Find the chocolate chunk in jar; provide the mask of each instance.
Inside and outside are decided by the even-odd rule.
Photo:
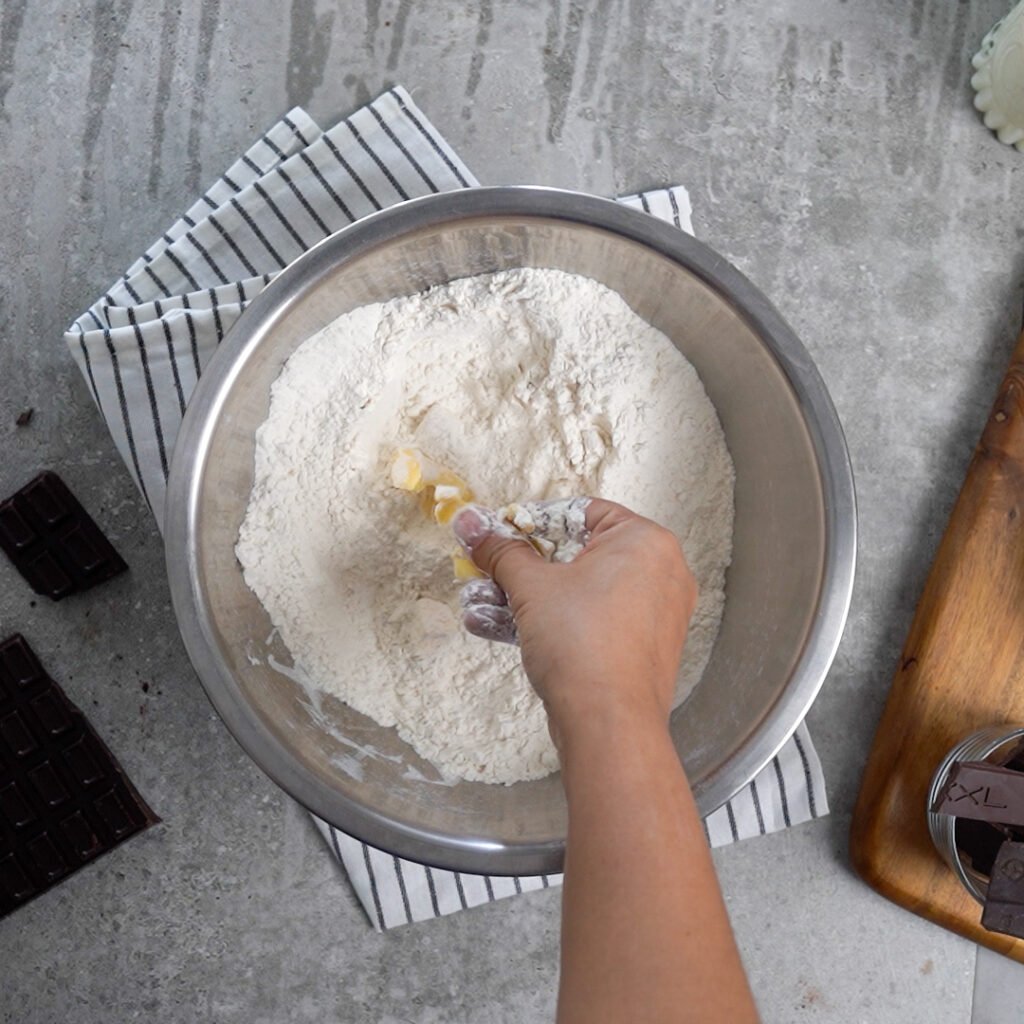
[[[994,861],[981,923],[986,929],[1024,939],[1024,842],[1007,840],[1001,846]]]

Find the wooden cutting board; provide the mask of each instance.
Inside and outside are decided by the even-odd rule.
[[[925,805],[930,779],[945,754],[968,733],[985,726],[1004,723],[1024,724],[1024,337],[1022,333],[973,458],[919,602],[866,767],[851,829],[851,855],[854,866],[866,882],[892,901],[970,939],[1024,963],[1024,942],[984,930],[980,923],[981,908],[963,888],[932,845],[926,826]]]

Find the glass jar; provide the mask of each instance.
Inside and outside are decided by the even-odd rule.
[[[926,808],[928,828],[933,842],[940,855],[948,863],[969,893],[980,903],[985,903],[988,885],[988,877],[975,869],[963,859],[956,843],[956,817],[931,810],[954,764],[967,761],[987,761],[999,764],[1010,752],[1013,746],[1024,738],[1024,727],[1004,724],[982,729],[966,737],[947,754],[935,772],[928,793]]]

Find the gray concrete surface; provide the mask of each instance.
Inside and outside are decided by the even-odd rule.
[[[970,108],[968,58],[1009,1],[795,0],[617,0],[529,2],[372,0],[356,3],[190,0],[4,0],[0,5],[0,325],[0,490],[7,494],[43,466],[58,468],[115,539],[133,571],[84,599],[36,604],[6,562],[0,563],[0,632],[23,631],[108,740],[165,822],[0,923],[0,1016],[5,1022],[208,1021],[529,1022],[550,1020],[556,974],[559,895],[546,891],[382,936],[373,933],[309,822],[243,755],[212,713],[188,665],[172,620],[158,538],[61,343],[61,331],[250,139],[294,103],[327,123],[393,82],[403,83],[485,183],[540,182],[610,194],[677,181],[691,187],[698,232],[750,275],[783,309],[820,365],[847,428],[860,493],[862,538],[858,584],[845,642],[811,720],[830,784],[831,818],[717,853],[717,861],[739,939],[766,1021],[953,1023],[969,1020],[974,947],[879,899],[850,874],[845,840],[861,768],[924,575],[1019,325],[1024,269],[1024,156],[997,144]],[[16,429],[16,414],[32,406],[32,424]]]

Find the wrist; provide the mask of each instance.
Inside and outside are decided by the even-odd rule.
[[[630,694],[590,701],[584,704],[553,709],[549,705],[549,716],[563,771],[572,772],[578,764],[586,763],[589,770],[602,761],[609,763],[626,754],[671,741],[667,710],[651,695]],[[600,684],[590,683],[590,687]]]

